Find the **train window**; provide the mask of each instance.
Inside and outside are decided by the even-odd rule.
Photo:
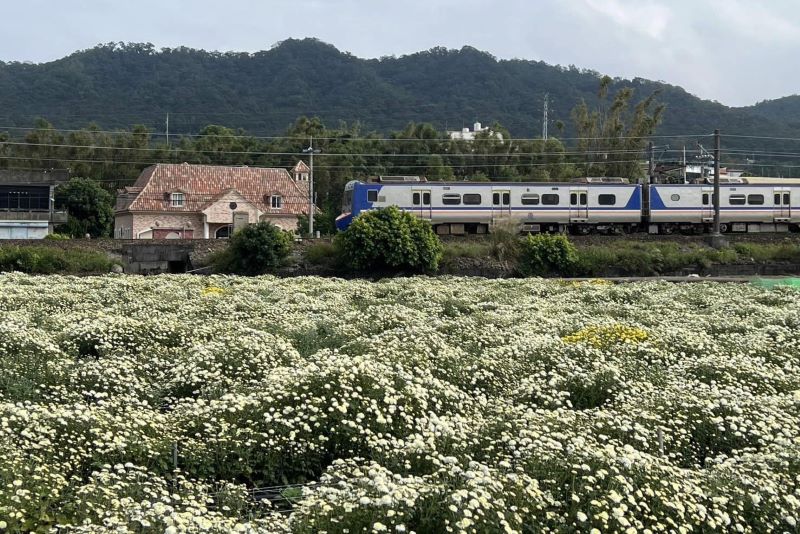
[[[587,205],[587,193],[580,193],[579,200],[579,204],[584,206]]]
[[[570,196],[570,205],[577,205],[577,203],[578,197],[576,193],[571,193]]]
[[[781,203],[781,197],[780,193],[775,193],[774,196],[774,204],[776,205],[780,205]]]
[[[521,197],[521,201],[522,205],[538,205],[540,201],[540,198],[538,194],[523,194]]]
[[[560,200],[558,194],[543,194],[541,198],[542,205],[555,205],[559,204]]]
[[[463,203],[466,205],[480,205],[482,201],[481,195],[472,193],[465,193],[463,196]]]
[[[424,192],[423,195],[422,200],[422,204],[428,206],[431,204],[431,196],[430,192]]]
[[[616,204],[616,196],[613,194],[600,194],[598,197],[598,204],[608,206]]]
[[[508,192],[506,192],[502,194],[502,204],[506,206],[509,205],[510,205],[510,193]]]
[[[783,196],[783,204],[787,206],[791,205],[790,204],[790,193],[784,193]]]
[[[702,204],[705,205],[709,205],[710,202],[709,195],[708,193],[703,193],[702,198]]]
[[[420,203],[420,193],[418,192],[414,192],[412,196],[412,204],[415,205],[419,205]]]
[[[729,195],[729,201],[730,205],[743,205],[746,203],[746,199],[745,195],[739,194],[732,194],[734,195]]]
[[[763,205],[765,200],[764,195],[758,194],[750,194],[747,198],[747,203],[751,205]]]
[[[500,193],[495,192],[494,194],[493,192],[493,205],[500,205]]]
[[[370,202],[376,202],[378,198],[378,190],[374,189],[372,189],[367,191],[367,201]]]
[[[444,194],[442,197],[442,203],[445,205],[457,205],[461,204],[461,194]]]
[[[672,202],[673,201],[680,201],[680,195],[678,194],[672,194],[670,198]]]

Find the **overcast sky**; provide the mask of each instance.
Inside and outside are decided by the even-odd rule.
[[[593,69],[613,76],[650,78],[680,85],[696,95],[731,105],[749,105],[761,100],[800,93],[800,0],[487,0],[28,0],[21,2],[4,1],[0,18],[0,60],[44,62],[108,41],[151,42],[160,47],[186,46],[221,51],[258,51],[289,37],[316,37],[363,58],[406,54],[436,46],[455,48],[468,44],[502,58],[523,58]]]

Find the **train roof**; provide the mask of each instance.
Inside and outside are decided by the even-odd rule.
[[[637,183],[598,183],[576,182],[530,182],[508,181],[503,182],[497,181],[488,182],[458,181],[438,181],[416,182],[402,182],[382,183],[357,181],[357,183],[368,185],[397,186],[414,186],[425,187],[438,185],[445,186],[523,186],[531,187],[534,186],[568,187],[566,186],[581,187],[591,186],[614,187],[633,187],[641,185]]]

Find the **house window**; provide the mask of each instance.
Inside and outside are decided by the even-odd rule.
[[[232,232],[232,225],[227,225],[217,229],[215,233],[215,238],[220,239],[225,239],[229,238]]]
[[[171,207],[183,207],[185,203],[185,197],[184,193],[171,193]]]
[[[270,198],[271,208],[274,209],[281,209],[282,207],[282,197],[279,195],[272,195]]]

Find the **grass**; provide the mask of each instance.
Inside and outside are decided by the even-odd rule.
[[[727,248],[719,250],[698,243],[672,242],[650,242],[632,241],[621,238],[619,240],[598,245],[586,245],[576,244],[579,259],[570,272],[553,273],[563,276],[594,276],[615,275],[648,276],[676,272],[689,268],[705,269],[717,264],[788,262],[800,262],[800,245],[783,243],[766,244],[758,243],[739,243]],[[491,258],[514,262],[518,262],[521,238],[511,237],[504,232],[500,235],[490,235],[481,240],[449,241],[444,244],[444,263],[450,263],[459,258]]]
[[[79,249],[64,249],[42,246],[15,246],[0,246],[0,272],[16,271],[32,274],[92,274],[108,272],[115,263],[102,252]]]

